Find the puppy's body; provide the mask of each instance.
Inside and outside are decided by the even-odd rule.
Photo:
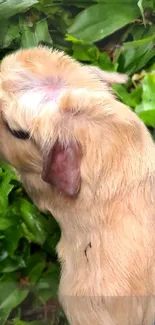
[[[154,252],[155,242],[154,232],[155,162],[153,157],[155,152],[150,136],[136,118],[129,125],[123,126],[116,121],[116,125],[110,125],[110,133],[115,126],[119,137],[115,139],[116,145],[111,142],[111,136],[106,128],[98,135],[99,139],[95,141],[96,147],[92,155],[91,147],[86,160],[82,162],[81,169],[83,184],[77,200],[66,198],[55,190],[43,188],[39,180],[24,178],[23,182],[27,189],[33,181],[29,194],[41,209],[47,208],[56,217],[61,227],[62,233],[60,242],[57,248],[58,254],[62,267],[62,273],[59,290],[60,296],[60,301],[71,324],[75,325],[90,324],[102,325],[117,324],[121,325],[128,324],[152,324],[155,307],[153,295],[155,286]],[[89,148],[93,142],[96,125],[90,131]],[[38,180],[42,191],[38,193]],[[106,139],[109,143],[106,154]],[[130,148],[130,141],[133,136],[133,142]],[[93,187],[91,184],[93,176],[94,178]],[[89,179],[90,171],[92,177]]]
[[[154,319],[155,267],[155,207],[155,146],[146,128],[134,113],[124,105],[118,102],[109,91],[108,87],[95,78],[91,77],[89,71],[67,57],[62,59],[60,68],[60,57],[58,53],[51,53],[43,49],[19,52],[2,63],[1,92],[1,110],[11,128],[17,128],[30,129],[32,140],[27,141],[24,147],[22,141],[13,138],[1,120],[1,148],[2,156],[16,168],[28,193],[41,210],[51,212],[57,220],[60,225],[62,233],[57,249],[62,268],[59,292],[60,301],[71,325],[151,325]],[[42,178],[43,165],[47,168],[46,157],[58,141],[61,148],[65,145],[67,158],[64,162],[65,183],[61,171],[61,166],[56,166],[54,179],[45,182]],[[63,77],[53,98],[53,89],[48,92],[51,81],[45,86],[43,78],[56,76]],[[63,82],[72,64],[76,74],[70,75],[68,84]],[[24,101],[30,94],[28,88],[31,83],[33,101]],[[14,152],[7,151],[7,143],[14,147]],[[42,64],[46,54],[49,60],[45,62],[51,70]],[[55,58],[55,67],[52,73],[52,58]],[[49,166],[45,178],[52,173]],[[58,156],[58,163],[63,156],[61,151]],[[11,82],[10,75],[15,77],[15,83]],[[71,164],[68,170],[68,160]],[[78,160],[74,166],[74,159]]]

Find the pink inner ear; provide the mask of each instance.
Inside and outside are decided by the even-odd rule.
[[[48,77],[40,77],[37,75],[23,68],[16,71],[15,77],[11,86],[14,92],[18,92],[21,91],[26,95],[24,96],[30,97],[34,96],[35,100],[38,95],[38,100],[45,103],[51,101],[59,99],[61,92],[68,86],[62,78],[58,76]],[[23,101],[26,101],[25,97]]]
[[[46,182],[54,186],[59,190],[65,194],[71,196],[75,196],[79,192],[81,183],[80,167],[81,159],[81,151],[78,144],[69,141],[64,147],[58,140],[54,146],[51,150],[48,156],[45,160],[42,175],[42,179]]]

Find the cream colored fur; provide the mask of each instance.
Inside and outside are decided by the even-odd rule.
[[[59,289],[59,300],[71,325],[152,325],[154,317],[155,271],[155,147],[150,135],[144,125],[130,109],[115,99],[106,82],[101,82],[99,76],[62,53],[44,48],[37,48],[19,51],[3,60],[1,67],[0,103],[1,110],[0,127],[0,139],[1,157],[6,160],[16,169],[27,192],[39,208],[43,211],[50,211],[61,227],[61,238],[57,248],[58,256],[61,263],[61,277]],[[80,194],[74,198],[66,197],[51,186],[44,182],[41,177],[44,158],[58,137],[63,144],[69,139],[78,141],[82,147],[81,176],[82,180]],[[4,116],[11,128],[29,130],[32,137],[29,141],[16,139],[8,131],[3,121]],[[58,78],[56,89],[50,88],[51,78]]]

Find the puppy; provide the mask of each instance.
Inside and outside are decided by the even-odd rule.
[[[5,58],[1,63],[0,102],[1,115],[0,120],[0,139],[1,157],[11,164],[16,170],[27,192],[41,211],[50,211],[59,223],[61,230],[61,238],[57,248],[58,255],[61,265],[61,277],[59,289],[59,299],[70,324],[77,325],[152,325],[154,318],[155,264],[155,147],[150,135],[145,126],[129,108],[117,101],[106,83],[93,71],[73,60],[61,52],[40,48],[22,50]]]

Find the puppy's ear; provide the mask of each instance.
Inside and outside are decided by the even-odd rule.
[[[76,196],[80,190],[81,180],[80,168],[82,155],[80,146],[76,142],[70,141],[62,145],[58,139],[50,151],[48,155],[44,160],[44,163],[42,175],[42,179],[46,182],[57,188],[61,192],[66,195],[71,196]]]
[[[95,66],[87,66],[86,69],[87,69],[95,76],[102,81],[110,84],[117,83],[126,83],[128,79],[128,76],[124,74],[122,74],[115,72],[110,72],[104,71],[99,68]]]

